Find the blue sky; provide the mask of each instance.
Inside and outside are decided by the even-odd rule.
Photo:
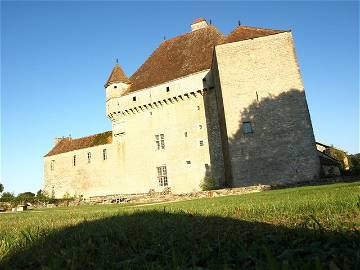
[[[105,114],[105,95],[103,86],[117,58],[127,75],[131,75],[161,42],[164,36],[170,38],[189,31],[191,21],[200,16],[209,20],[226,35],[235,28],[239,19],[245,25],[277,29],[292,29],[304,83],[316,140],[328,144],[332,144],[351,153],[359,153],[359,4],[354,2],[161,2],[25,2],[6,1],[1,3],[1,178],[6,190],[15,192],[36,191],[43,186],[43,156],[51,149],[54,137],[65,136],[80,137],[111,129],[111,125]]]

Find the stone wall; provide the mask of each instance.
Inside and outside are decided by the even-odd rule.
[[[294,49],[291,33],[287,32],[279,34],[216,46],[215,51],[217,66],[218,83],[221,88],[221,96],[223,104],[231,167],[233,185],[238,186],[258,184],[266,184],[278,182],[307,180],[318,176],[319,170],[319,159],[316,152],[314,137],[303,86]],[[250,122],[253,132],[244,135],[243,128],[243,122]]]
[[[166,165],[167,169],[168,185],[173,193],[180,193],[196,191],[200,190],[200,183],[207,173],[213,173],[220,180],[222,173],[222,157],[218,154],[219,144],[215,141],[219,139],[217,123],[214,97],[213,90],[209,89],[212,81],[209,69],[177,80],[139,91],[133,92],[121,97],[113,89],[107,100],[107,112],[113,124],[113,143],[107,145],[78,150],[49,157],[45,157],[45,189],[51,194],[53,186],[57,197],[62,197],[67,191],[71,196],[75,193],[84,195],[84,197],[113,194],[123,194],[146,193],[150,190],[159,191],[165,189],[158,184],[156,167]],[[165,149],[157,149],[155,138],[157,134],[164,134],[165,140]],[[102,151],[105,147],[109,150],[108,161],[101,160]],[[92,152],[92,164],[87,163],[87,152]],[[50,167],[51,160],[55,160],[55,170],[51,172]],[[77,165],[73,167],[72,158],[77,155]],[[207,121],[205,107],[211,119]],[[122,131],[119,136],[116,131]]]
[[[91,196],[112,194],[113,190],[121,188],[122,171],[123,155],[121,145],[107,144],[64,153],[44,158],[44,190],[51,196],[54,191],[55,198],[62,198],[67,192],[70,196],[77,195],[82,195],[86,197]],[[103,160],[103,149],[107,150],[107,160]],[[91,160],[88,164],[88,153],[91,153]],[[74,167],[73,160],[76,155],[76,164]],[[53,171],[51,167],[52,160],[54,163]]]

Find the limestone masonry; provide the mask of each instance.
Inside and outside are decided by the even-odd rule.
[[[139,69],[128,79],[119,65],[115,65],[105,86],[106,96],[106,113],[112,123],[112,131],[76,139],[68,137],[56,139],[54,147],[44,158],[44,191],[57,197],[62,197],[66,194],[88,197],[116,194],[130,194],[169,189],[174,193],[182,193],[200,190],[200,184],[204,177],[214,179],[220,187],[238,187],[252,185],[302,181],[318,178],[320,165],[302,81],[291,32],[240,26],[226,37],[203,19],[197,19],[191,26],[192,31],[162,42]]]

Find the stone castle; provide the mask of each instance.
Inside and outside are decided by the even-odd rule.
[[[44,158],[44,191],[57,197],[76,194],[86,197],[116,194],[130,194],[169,189],[174,193],[184,193],[200,190],[200,184],[205,177],[213,179],[221,187],[236,187],[248,185],[303,181],[318,177],[320,166],[309,113],[291,31],[274,30],[244,26],[239,26],[227,36],[201,18],[191,23],[191,31],[162,42],[143,64],[131,77],[127,77],[119,65],[115,65],[105,85],[106,99],[106,113],[112,123],[112,131],[75,139],[70,137],[55,139],[55,145]]]

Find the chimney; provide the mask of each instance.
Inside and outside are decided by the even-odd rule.
[[[56,137],[54,140],[54,146],[56,146],[60,141],[64,139],[64,137]]]
[[[191,30],[193,31],[207,27],[208,25],[205,19],[203,18],[199,18],[195,20],[194,20],[191,25]]]

